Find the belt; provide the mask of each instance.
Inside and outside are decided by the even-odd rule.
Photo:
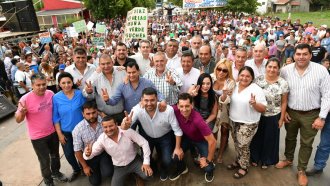
[[[311,109],[313,110],[304,111],[296,110],[289,108],[290,110],[296,112],[300,114],[307,114],[318,111],[319,113],[320,109],[321,108]]]

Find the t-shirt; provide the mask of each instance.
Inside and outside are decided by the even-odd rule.
[[[312,47],[312,56],[311,61],[318,63],[321,63],[321,60],[324,59],[325,53],[328,51],[322,46],[318,46],[320,47]]]
[[[47,136],[55,132],[55,129],[52,120],[52,98],[54,94],[51,90],[46,90],[45,94],[41,96],[36,95],[33,91],[28,93],[21,98],[19,102],[21,102],[27,108],[26,119],[27,127],[29,135],[31,140],[34,140],[42,138]],[[20,112],[21,107],[22,108],[20,104],[18,106],[17,112]]]
[[[212,134],[211,130],[208,125],[203,119],[201,115],[195,110],[192,110],[189,118],[187,121],[184,117],[180,112],[180,111],[176,105],[173,106],[173,107],[175,115],[178,121],[180,127],[184,135],[188,137],[191,140],[195,142],[200,142],[205,140],[204,136],[208,136],[208,135]]]

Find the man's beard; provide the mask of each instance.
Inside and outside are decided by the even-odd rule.
[[[198,55],[199,51],[199,49],[196,49],[192,48],[192,52],[195,59]]]
[[[96,122],[97,121],[97,117],[93,118],[95,117],[91,118],[88,120],[86,118],[86,121],[90,124],[92,124]]]

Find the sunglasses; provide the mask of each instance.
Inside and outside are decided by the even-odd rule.
[[[228,73],[228,69],[217,68],[216,70],[219,72],[222,71],[224,73]]]

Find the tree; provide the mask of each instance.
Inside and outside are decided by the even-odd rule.
[[[151,8],[155,7],[155,2],[152,0],[83,0],[85,7],[91,11],[94,17],[98,19],[107,18],[112,18],[118,16],[126,16],[127,12],[133,8],[134,7],[142,7]]]
[[[171,2],[175,5],[179,7],[182,7],[183,5],[183,0],[169,0],[169,2]]]
[[[255,13],[257,9],[257,7],[261,5],[257,0],[228,0],[227,3],[227,4],[224,8],[225,11],[229,11],[235,13],[243,13],[241,12],[250,13]]]

